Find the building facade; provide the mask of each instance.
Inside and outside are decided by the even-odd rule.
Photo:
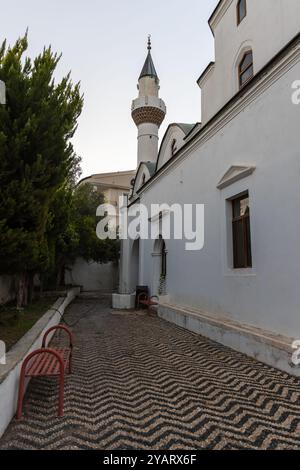
[[[294,98],[300,77],[300,2],[296,0],[220,0],[209,21],[215,42],[215,61],[210,63],[198,80],[202,93],[202,122],[193,124],[171,124],[163,139],[155,162],[142,158],[142,149],[139,149],[139,165],[128,210],[143,205],[150,211],[152,205],[195,204],[204,205],[204,244],[201,250],[187,251],[185,239],[164,239],[161,232],[156,240],[139,238],[123,240],[119,293],[113,297],[114,306],[121,308],[132,307],[136,285],[148,285],[152,295],[160,295],[158,313],[161,317],[295,375],[300,375],[299,369],[292,362],[294,340],[300,340],[300,224],[297,214],[300,198],[298,189],[300,172],[299,143],[300,106]],[[148,220],[150,226],[170,215],[168,210],[162,209]]]
[[[132,188],[132,184],[136,174],[136,170],[128,170],[130,171],[125,171],[106,173],[95,174],[88,177],[82,179],[79,183],[79,185],[88,184],[92,186],[94,190],[99,192],[103,194],[106,203],[116,208],[117,215],[119,212],[119,205],[121,200],[128,197]]]

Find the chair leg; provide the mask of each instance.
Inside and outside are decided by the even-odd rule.
[[[59,384],[59,401],[58,416],[61,417],[64,415],[64,369],[62,368],[60,369]]]
[[[22,411],[24,394],[25,376],[25,367],[23,363],[21,370],[19,385],[18,399],[17,410],[17,414],[16,416],[18,420],[20,420],[22,416]]]

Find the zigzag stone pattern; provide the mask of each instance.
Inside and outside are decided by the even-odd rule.
[[[19,422],[14,420],[0,442],[0,449],[187,449],[300,449],[300,381],[297,379],[202,337],[159,319],[154,313],[140,312],[113,312],[104,298],[98,299],[80,298],[69,307],[65,319],[71,325],[80,320],[73,328],[76,337],[73,374],[67,377],[65,389],[65,417],[57,418],[57,385],[54,378],[33,378],[27,393],[25,403],[25,418]],[[64,344],[63,336],[57,335],[53,341],[57,344]]]

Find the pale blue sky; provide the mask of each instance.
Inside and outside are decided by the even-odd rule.
[[[85,104],[74,143],[77,153],[82,156],[83,177],[93,173],[131,169],[136,168],[137,154],[136,142],[137,132],[130,114],[131,102],[137,95],[136,83],[146,56],[146,44],[148,32],[152,35],[152,55],[160,79],[161,95],[167,106],[167,117],[160,131],[161,138],[169,122],[195,122],[201,120],[200,91],[195,81],[214,55],[213,38],[207,23],[208,18],[217,4],[217,0],[117,0],[100,0],[0,0],[1,29],[0,40],[6,38],[10,44],[29,27],[30,54],[36,54],[46,45],[51,44],[54,50],[63,53],[59,73],[64,73],[71,69],[74,81],[80,81],[85,97]]]

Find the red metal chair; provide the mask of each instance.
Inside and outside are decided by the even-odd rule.
[[[73,335],[70,330],[64,325],[58,325],[48,329],[44,335],[42,343],[42,348],[32,352],[27,356],[23,362],[21,369],[17,410],[17,419],[21,419],[23,403],[25,382],[25,377],[50,376],[59,376],[59,400],[58,415],[61,417],[64,413],[64,383],[65,373],[67,370],[71,374],[72,366]],[[56,330],[64,330],[69,336],[69,347],[65,348],[50,348],[46,347],[46,341],[49,334]]]
[[[59,349],[55,348],[56,351],[58,351],[63,354],[67,351],[69,352],[69,372],[71,375],[72,371],[72,360],[73,348],[74,338],[73,334],[69,328],[68,328],[64,325],[59,324],[50,328],[45,332],[42,343],[42,348],[46,348],[46,341],[48,336],[52,331],[59,330],[65,331],[68,334],[69,338],[69,348],[63,348]]]
[[[150,297],[145,293],[143,293],[143,292],[138,295],[138,299],[137,304],[139,308],[140,305],[147,306],[148,309],[152,308],[150,307],[158,306],[159,300],[158,296],[154,295]],[[154,300],[155,299],[157,300]]]

